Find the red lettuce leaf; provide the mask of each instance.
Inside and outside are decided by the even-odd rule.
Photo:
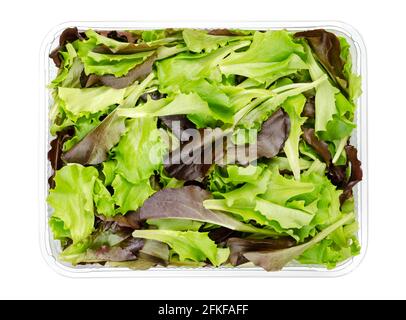
[[[80,262],[84,263],[101,262],[113,261],[114,262],[129,261],[136,260],[138,251],[143,248],[144,242],[142,239],[136,239],[131,237],[125,240],[119,244],[111,247],[107,245],[101,245],[100,247],[89,249],[86,252]]]
[[[59,46],[54,49],[49,55],[49,57],[53,60],[55,64],[58,68],[61,66],[62,62],[61,57],[59,53],[64,47],[67,43],[71,43],[78,39],[83,39],[83,35],[80,33],[76,27],[71,27],[73,28],[66,28],[62,33],[60,36],[59,41]]]
[[[305,105],[301,114],[302,117],[305,117],[313,119],[315,118],[315,97],[313,96],[308,98],[307,99]]]
[[[257,148],[258,158],[264,157],[271,158],[275,156],[283,149],[285,142],[288,138],[290,131],[290,119],[287,113],[280,109],[273,113],[271,117],[262,124],[261,130],[258,135],[257,140]]]
[[[103,263],[108,261],[111,262],[132,261],[137,259],[138,252],[143,248],[145,241],[141,239],[136,239],[131,236],[134,229],[120,226],[117,222],[109,221],[105,221],[98,218],[95,224],[96,231],[91,236],[87,243],[87,248],[75,261],[75,263]]]
[[[134,211],[130,211],[123,215],[116,215],[112,217],[108,217],[101,215],[96,216],[101,220],[105,221],[106,223],[110,222],[111,223],[115,223],[119,226],[125,228],[129,228],[133,230],[142,228],[142,223],[139,217],[139,216],[138,212]]]
[[[312,128],[303,128],[303,137],[306,142],[316,151],[327,165],[327,170],[326,175],[334,185],[343,188],[346,184],[346,165],[334,165],[332,162],[332,157],[330,152],[328,148],[328,144],[324,141],[319,139],[315,134],[315,130]]]
[[[225,136],[224,132],[221,129],[217,128],[213,130],[200,130],[200,135],[201,139],[193,139],[189,142],[183,144],[177,149],[169,153],[164,162],[165,170],[168,176],[181,180],[191,180],[203,178],[206,175],[213,163],[215,154],[214,152],[209,152],[210,148],[214,151],[213,145]],[[193,155],[188,159],[190,163],[184,163],[181,156],[186,154]],[[176,163],[180,160],[181,163]]]
[[[228,146],[224,144],[223,139],[230,134],[225,132],[218,128],[211,131],[201,131],[202,140],[196,139],[184,144],[170,153],[165,160],[165,168],[168,175],[183,180],[191,180],[204,178],[213,163],[223,164],[225,158],[228,163],[238,163],[243,165],[262,157],[271,158],[277,155],[283,148],[285,142],[289,136],[290,128],[290,120],[288,115],[281,109],[280,109],[264,122],[258,135],[256,144],[249,146],[245,145],[236,147],[234,145]],[[180,163],[175,163],[174,159],[179,160],[182,154],[193,154],[193,158],[189,160],[190,164]],[[219,143],[223,145],[222,150],[226,151],[221,155],[216,155],[215,152],[206,152],[209,150],[218,150],[215,145]],[[256,148],[257,152],[254,154],[248,152],[248,148]],[[247,155],[256,157],[247,158]]]
[[[139,36],[127,31],[120,31],[112,30],[110,31],[95,31],[98,33],[103,36],[110,38],[117,41],[124,42],[132,43],[136,43],[140,36]]]
[[[357,153],[357,149],[353,146],[348,144],[345,148],[346,153],[347,157],[347,163],[348,161],[351,165],[351,174],[349,179],[346,185],[345,185],[343,193],[340,196],[340,203],[342,204],[353,195],[352,190],[355,185],[362,180],[363,176],[363,174],[361,166],[361,162],[358,158]]]
[[[51,167],[53,171],[52,175],[49,177],[48,182],[51,189],[55,187],[54,178],[55,172],[60,169],[64,165],[64,161],[62,159],[62,151],[63,145],[67,140],[71,139],[74,134],[74,127],[69,127],[59,132],[58,131],[57,135],[50,143],[51,148],[48,152],[48,160],[50,161]]]
[[[343,88],[347,88],[348,83],[343,73],[344,63],[340,56],[341,50],[340,42],[336,35],[323,29],[315,29],[317,30],[312,30],[295,33],[295,38],[305,38],[308,42],[311,48],[320,62],[329,73],[336,82]]]
[[[184,115],[170,115],[168,116],[163,116],[159,117],[160,122],[167,128],[171,130],[172,134],[179,139],[181,139],[182,133],[184,131],[188,129],[196,128],[194,124]],[[175,125],[175,123],[179,124],[180,125]]]
[[[108,151],[116,144],[117,144],[121,136],[125,130],[125,118],[117,116],[115,111],[113,111],[95,128],[91,131],[80,141],[62,156],[63,160],[68,163],[91,164],[93,165],[98,164],[106,160]]]
[[[314,129],[310,128],[303,128],[303,137],[306,142],[315,149],[315,150],[322,158],[327,165],[327,170],[326,174],[332,183],[341,189],[343,189],[343,192],[340,197],[340,203],[342,204],[352,196],[352,189],[356,184],[362,180],[362,175],[361,163],[357,157],[357,149],[351,145],[347,145],[345,149],[347,157],[347,164],[338,166],[333,164],[331,155],[328,149],[327,143],[321,140],[316,137]],[[347,179],[346,170],[349,164],[351,165],[351,175],[349,179]]]
[[[226,242],[229,238],[234,237],[238,237],[242,235],[242,233],[229,229],[225,227],[222,227],[211,230],[208,235],[210,239],[214,241],[217,244],[221,244]]]
[[[330,152],[328,149],[328,145],[327,143],[323,141],[318,139],[315,133],[315,129],[313,128],[303,128],[303,138],[307,144],[309,144],[321,157],[325,163],[330,164],[332,159]]]
[[[253,239],[231,238],[227,240],[227,245],[230,249],[230,259],[231,264],[235,266],[248,262],[248,259],[244,255],[245,253],[250,252],[267,252],[292,247],[296,245],[296,241],[292,238],[288,237],[283,237],[276,239],[267,239],[259,240]]]

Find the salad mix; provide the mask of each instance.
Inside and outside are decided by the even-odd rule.
[[[356,102],[361,92],[361,78],[353,72],[349,45],[346,39],[322,29],[298,32],[215,29],[116,30],[105,31],[68,28],[61,33],[58,46],[50,55],[59,72],[49,85],[54,99],[49,111],[51,141],[48,155],[50,166],[48,205],[52,208],[49,223],[54,239],[59,240],[62,249],[59,259],[72,265],[91,264],[142,269],[158,266],[214,267],[259,266],[268,271],[280,270],[289,263],[321,265],[331,268],[361,252],[357,236],[358,225],[354,206],[353,187],[362,180],[361,164],[357,157],[357,149],[350,143],[355,124]]]

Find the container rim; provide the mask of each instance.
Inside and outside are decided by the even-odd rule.
[[[367,95],[367,58],[366,49],[362,36],[353,26],[341,21],[333,20],[228,20],[224,21],[202,20],[186,20],[182,21],[166,20],[153,21],[149,20],[140,21],[67,21],[52,27],[45,36],[42,42],[40,50],[39,73],[40,97],[38,114],[39,118],[39,140],[38,153],[40,167],[38,172],[39,190],[39,237],[41,252],[44,259],[51,268],[59,274],[73,278],[137,277],[305,277],[336,277],[345,275],[356,269],[364,259],[368,244],[368,160]],[[80,29],[92,28],[99,29],[137,29],[141,30],[171,28],[232,28],[257,30],[266,29],[285,29],[289,31],[323,28],[345,37],[350,44],[355,70],[362,78],[362,94],[357,102],[357,128],[354,134],[363,170],[363,181],[357,184],[354,194],[360,228],[358,233],[358,237],[361,245],[361,251],[359,255],[351,258],[339,265],[334,269],[328,270],[323,267],[302,265],[286,266],[283,270],[276,272],[267,272],[257,267],[242,268],[238,267],[230,268],[225,267],[217,268],[169,268],[157,267],[146,270],[131,270],[123,268],[93,267],[80,268],[69,266],[61,262],[55,257],[52,245],[53,240],[48,227],[48,207],[46,201],[48,190],[47,180],[49,167],[46,155],[48,150],[49,138],[48,121],[49,93],[46,87],[49,82],[51,64],[48,56],[56,40],[64,29],[75,25]]]

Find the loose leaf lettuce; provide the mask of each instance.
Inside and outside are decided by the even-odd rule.
[[[48,154],[56,177],[50,176],[50,193],[48,199],[51,209],[49,226],[62,248],[60,259],[73,265],[99,263],[104,266],[143,269],[157,266],[199,267],[231,264],[235,266],[251,262],[268,270],[278,270],[293,260],[303,264],[319,264],[330,268],[359,253],[352,187],[363,178],[356,148],[349,144],[355,125],[357,98],[361,91],[360,79],[353,72],[350,44],[345,39],[321,29],[294,34],[285,30],[194,30],[190,29],[81,31],[69,27],[61,34],[59,46],[51,55],[60,69],[50,86],[54,101],[49,113],[51,135],[57,135]]]

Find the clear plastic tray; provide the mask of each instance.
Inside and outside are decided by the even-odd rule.
[[[363,259],[367,248],[368,174],[367,163],[367,79],[366,50],[361,35],[350,25],[336,21],[232,21],[225,22],[203,21],[184,22],[166,21],[145,21],[141,22],[123,21],[84,22],[73,21],[61,24],[53,28],[45,37],[41,47],[40,58],[40,81],[41,99],[39,107],[41,138],[40,149],[40,162],[39,194],[40,234],[40,243],[43,256],[52,269],[63,275],[71,277],[181,277],[188,276],[237,277],[332,277],[344,275],[355,269]],[[52,98],[46,86],[55,77],[57,70],[48,55],[57,45],[59,36],[65,28],[75,26],[80,29],[117,30],[131,29],[138,30],[173,28],[227,28],[261,30],[269,30],[285,29],[293,31],[322,28],[346,38],[350,45],[355,71],[362,76],[362,87],[363,93],[357,102],[357,112],[356,116],[357,128],[352,137],[352,142],[358,149],[359,155],[363,168],[363,181],[354,188],[354,194],[357,217],[360,226],[358,237],[362,247],[360,255],[347,260],[332,270],[316,265],[308,265],[290,264],[281,271],[277,272],[267,272],[255,266],[230,268],[225,267],[215,268],[169,268],[157,267],[143,271],[88,265],[74,267],[58,260],[60,249],[59,242],[54,240],[48,225],[48,220],[50,213],[46,200],[48,189],[47,179],[51,171],[47,156],[50,141],[48,111]]]

